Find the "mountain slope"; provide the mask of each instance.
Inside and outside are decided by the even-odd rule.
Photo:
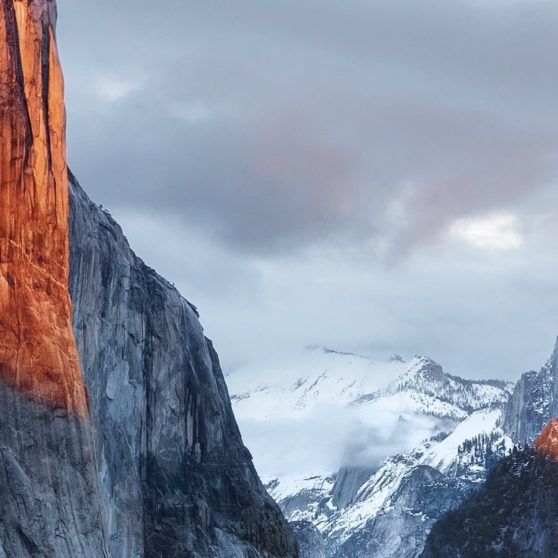
[[[289,520],[312,522],[323,535],[328,556],[339,558],[351,557],[408,558],[419,556],[432,524],[484,482],[487,471],[511,448],[511,442],[499,426],[501,419],[501,409],[486,409],[475,412],[458,425],[454,432],[425,442],[407,454],[390,457],[376,471],[346,468],[330,478],[316,477],[296,482],[291,478],[271,482],[268,487]],[[350,484],[351,476],[356,483],[343,498],[343,487]]]
[[[400,358],[379,362],[359,356],[315,349],[291,365],[277,365],[274,373],[264,375],[280,380],[260,382],[244,371],[229,376],[235,410],[241,425],[250,435],[256,427],[265,432],[275,432],[275,421],[282,425],[288,414],[299,435],[307,427],[308,433],[303,439],[314,457],[312,473],[303,476],[289,470],[283,475],[277,464],[256,458],[272,495],[279,503],[287,518],[298,525],[312,524],[324,538],[325,556],[339,558],[410,558],[418,555],[434,522],[483,482],[487,471],[512,445],[501,427],[503,412],[513,386],[503,382],[486,381],[476,382],[445,374],[439,365],[427,357],[417,357],[406,363]],[[331,470],[321,462],[314,439],[344,421],[352,422],[335,440],[339,468]],[[267,446],[259,446],[255,435],[251,444],[255,451],[267,451]],[[290,454],[297,449],[289,438]],[[281,441],[274,438],[272,443],[280,445]],[[316,421],[322,430],[315,430]]]

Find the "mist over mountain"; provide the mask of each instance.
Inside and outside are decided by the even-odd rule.
[[[260,362],[268,364],[309,344],[386,357],[394,353],[431,355],[460,377],[514,379],[544,358],[558,328],[558,298],[550,296],[557,269],[553,239],[556,235],[558,121],[553,110],[557,81],[552,54],[558,47],[555,30],[558,6],[549,1],[514,0],[441,2],[437,0],[387,2],[288,0],[271,5],[254,0],[218,4],[171,0],[168,10],[155,10],[147,0],[61,0],[58,36],[66,75],[71,165],[93,199],[107,207],[123,227],[139,256],[197,302],[209,335],[218,340],[225,371]]]
[[[473,2],[469,0],[371,3],[352,0],[210,3],[170,0],[164,6],[141,0],[2,0],[0,12],[0,558],[550,558],[558,554],[558,342],[548,361],[537,370],[558,327],[555,290],[558,181],[558,123],[555,110],[558,5],[547,1]],[[68,77],[65,89],[59,47]]]
[[[264,371],[258,378],[251,369],[236,371],[227,376],[234,410],[246,440],[253,452],[256,466],[271,493],[295,528],[301,547],[309,546],[307,541],[322,541],[324,557],[411,558],[419,555],[432,525],[470,493],[481,486],[489,469],[512,448],[513,441],[503,429],[505,412],[515,385],[511,382],[467,380],[445,373],[441,366],[430,358],[418,356],[406,361],[397,355],[383,361],[344,352],[313,348],[276,364],[273,369]]]

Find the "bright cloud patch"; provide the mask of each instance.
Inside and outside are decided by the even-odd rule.
[[[480,248],[494,250],[511,250],[519,248],[522,244],[523,240],[518,228],[517,218],[511,214],[496,214],[485,217],[476,219],[461,219],[454,221],[450,229],[451,234],[465,241],[470,244]]]
[[[129,96],[133,92],[138,89],[138,84],[134,82],[121,79],[113,76],[103,75],[97,75],[95,82],[95,87],[97,95],[106,103],[113,103],[121,100]]]

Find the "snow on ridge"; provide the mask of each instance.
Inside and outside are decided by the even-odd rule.
[[[264,370],[258,367],[251,367],[231,373],[227,379],[236,414],[240,417],[244,415],[268,419],[282,414],[303,413],[317,404],[324,403],[344,406],[369,402],[402,391],[412,391],[436,398],[468,412],[492,405],[503,405],[510,396],[506,387],[499,387],[496,381],[484,380],[467,380],[445,373],[440,365],[430,358],[418,355],[408,362],[393,357],[388,361],[378,361],[364,356],[327,349],[312,348],[282,363],[277,363]]]
[[[295,413],[303,414],[317,404],[325,403],[343,406],[364,395],[376,391],[386,383],[396,378],[405,368],[405,363],[398,361],[383,362],[350,353],[343,353],[326,349],[310,349],[283,362],[273,364],[265,369],[250,367],[236,371],[227,376],[227,381],[237,416],[254,416],[261,412],[268,418]]]
[[[450,404],[468,413],[483,408],[493,406],[501,406],[507,403],[511,390],[506,389],[505,383],[502,387],[495,385],[499,382],[488,380],[468,380],[445,373],[440,365],[430,358],[422,356],[417,356],[410,362],[406,371],[386,388],[371,396],[373,398],[377,398],[403,391],[411,391],[433,397]]]
[[[388,511],[392,506],[392,500],[407,478],[420,467],[430,467],[447,476],[460,476],[465,480],[480,482],[486,473],[485,464],[477,465],[466,460],[468,450],[464,449],[468,441],[480,440],[483,435],[489,437],[502,454],[510,450],[513,446],[511,439],[501,430],[502,411],[498,409],[484,409],[473,413],[464,420],[447,436],[426,441],[407,453],[390,456],[383,463],[360,488],[352,503],[346,509],[336,509],[331,502],[331,492],[327,495],[327,480],[333,489],[335,477],[316,477],[299,481],[290,478],[286,483],[276,481],[280,487],[270,492],[280,504],[299,495],[298,487],[311,493],[315,489],[314,499],[322,502],[320,513],[316,513],[316,508],[309,506],[306,510],[301,509],[286,515],[291,521],[293,518],[309,520],[328,538],[340,544],[359,531],[367,529],[369,522]],[[457,466],[463,461],[462,470]],[[323,511],[329,509],[329,515]]]
[[[358,355],[325,349],[311,349],[265,368],[253,367],[232,372],[227,379],[235,414],[245,441],[252,451],[260,475],[282,476],[290,473],[309,474],[322,470],[333,470],[345,464],[377,465],[390,455],[405,452],[443,431],[451,431],[474,410],[503,406],[509,398],[506,391],[489,383],[464,380],[445,373],[439,364],[427,357],[417,356],[406,363],[399,358],[381,361]],[[283,439],[282,432],[292,432],[288,440]],[[296,462],[304,462],[304,466],[297,469]]]
[[[357,355],[324,349],[315,349],[266,369],[267,373],[253,369],[242,370],[227,377],[235,411],[244,438],[254,455],[256,465],[261,475],[268,478],[267,488],[280,505],[289,521],[306,520],[312,522],[333,545],[342,544],[393,513],[402,505],[409,490],[433,479],[454,489],[465,490],[483,480],[490,461],[511,448],[511,442],[501,428],[503,409],[509,399],[511,388],[505,382],[463,379],[446,373],[433,359],[419,355],[406,362],[396,357],[384,362]],[[335,505],[337,491],[345,489],[342,479],[335,487],[339,467],[365,469],[365,476],[356,481],[353,476],[341,508]],[[330,445],[325,451],[337,452],[339,460],[324,460],[319,445],[326,439]],[[296,463],[296,467],[275,472],[284,454]],[[275,452],[276,461],[262,462],[259,457],[266,452]],[[425,517],[416,521],[432,522],[433,517]],[[285,448],[276,451],[281,442]]]
[[[497,433],[504,441],[506,449],[510,449],[513,445],[510,438],[505,435],[500,427],[503,417],[503,413],[501,409],[484,409],[473,413],[466,419],[457,425],[454,431],[446,438],[430,448],[421,460],[421,464],[429,465],[444,473],[448,472],[458,457],[459,450],[465,442],[479,436]]]

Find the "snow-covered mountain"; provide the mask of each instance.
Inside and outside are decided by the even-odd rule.
[[[498,409],[485,409],[474,412],[457,426],[451,434],[426,441],[408,453],[395,455],[387,459],[376,471],[346,468],[331,476],[302,479],[287,478],[270,482],[268,488],[290,521],[312,523],[324,537],[326,551],[323,556],[338,558],[345,557],[411,558],[419,555],[431,527],[437,519],[463,499],[472,489],[481,485],[485,478],[487,469],[512,448],[512,441],[501,429],[502,410]]]
[[[496,381],[473,381],[446,374],[437,363],[426,357],[418,356],[406,362],[398,356],[383,362],[356,355],[315,349],[265,372],[245,369],[227,377],[237,418],[269,490],[289,520],[294,523],[314,557],[411,557],[419,555],[432,524],[446,511],[461,501],[470,490],[484,480],[487,468],[511,447],[511,440],[502,430],[503,414],[514,385]],[[322,536],[324,547],[319,553],[315,543],[317,534]]]
[[[406,363],[398,354],[387,361],[379,361],[363,356],[324,349],[312,348],[288,361],[263,370],[251,367],[237,371],[227,377],[237,415],[262,419],[273,419],[280,415],[305,414],[316,406],[325,403],[333,403],[337,405],[367,405],[390,399],[395,403],[408,403],[417,410],[435,416],[465,418],[471,411],[507,401],[510,383],[495,381],[475,381],[467,380],[444,373],[441,366],[429,358],[418,355]]]

